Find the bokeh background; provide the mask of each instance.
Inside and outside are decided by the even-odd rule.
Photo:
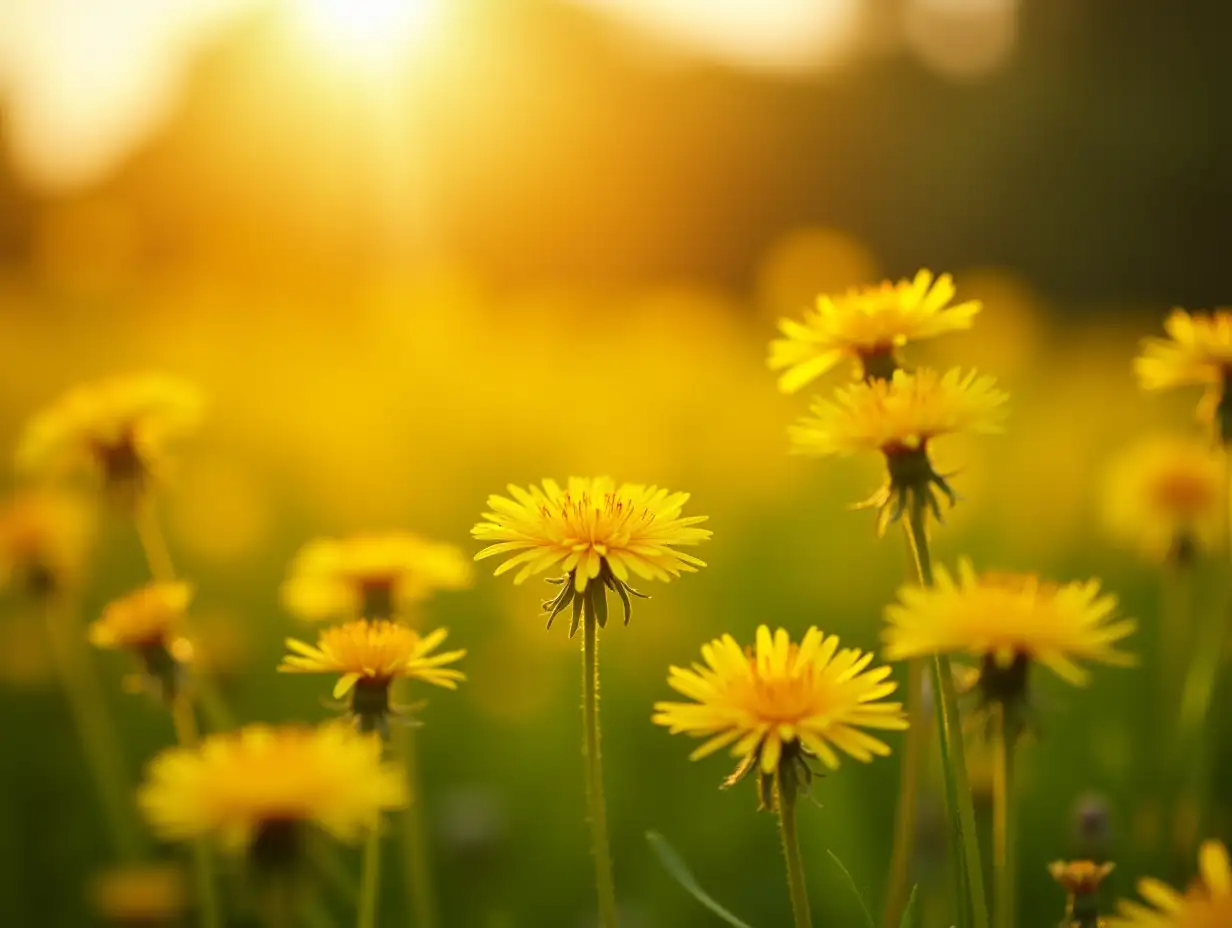
[[[882,609],[908,570],[900,538],[875,539],[870,515],[849,510],[880,481],[875,462],[815,462],[789,457],[784,429],[807,401],[778,394],[763,359],[777,316],[798,314],[818,293],[930,268],[955,272],[961,297],[985,300],[975,329],[914,351],[911,360],[970,365],[997,376],[1013,397],[1008,434],[947,449],[963,501],[936,539],[938,557],[1072,578],[1101,575],[1142,621],[1143,671],[1099,670],[1088,692],[1038,680],[1043,736],[1024,750],[1021,924],[1054,924],[1064,901],[1043,867],[1096,839],[1120,865],[1110,889],[1124,895],[1169,843],[1150,785],[1151,655],[1159,578],[1105,539],[1098,520],[1100,483],[1108,458],[1150,428],[1194,429],[1192,400],[1140,396],[1129,367],[1137,343],[1171,306],[1209,307],[1228,297],[1226,220],[1232,205],[1232,81],[1222,63],[1232,12],[1221,5],[1114,0],[336,0],[5,0],[0,6],[0,434],[10,448],[27,416],[81,380],[150,368],[199,382],[211,401],[206,428],[185,450],[163,505],[178,566],[198,585],[198,628],[243,720],[322,719],[325,681],[273,675],[284,635],[306,632],[281,610],[276,591],[290,557],[310,537],[401,527],[464,545],[489,492],[551,476],[598,473],[687,489],[714,529],[706,571],[655,591],[631,624],[603,636],[605,753],[620,895],[631,928],[719,924],[669,879],[645,844],[646,829],[662,831],[723,903],[759,928],[789,921],[773,818],[756,814],[751,788],[719,792],[725,761],[687,762],[689,746],[648,722],[670,664],[691,660],[704,639],[776,622],[798,634],[812,623],[874,648]],[[473,590],[441,596],[427,608],[470,653],[464,689],[432,698],[424,732],[426,794],[447,927],[590,926],[593,908],[581,782],[577,643],[542,629],[535,583],[516,589],[480,565]],[[36,623],[13,601],[0,620],[0,914],[5,925],[90,925],[84,883],[108,861],[102,821]],[[887,871],[896,766],[891,760],[820,780],[800,824],[818,924],[857,925],[857,905],[825,851],[838,855],[876,907]],[[103,524],[85,615],[145,578],[139,548],[122,525]],[[135,772],[172,734],[157,706],[120,691],[123,657],[101,656]],[[937,790],[926,801],[919,868],[928,925],[945,925],[942,821]]]

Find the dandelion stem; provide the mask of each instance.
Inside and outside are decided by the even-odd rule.
[[[899,928],[909,889],[910,867],[915,847],[920,772],[925,768],[930,727],[928,723],[923,683],[926,665],[922,659],[913,659],[908,664],[907,697],[907,709],[909,724],[900,772],[899,789],[895,818],[895,829],[890,868],[890,875],[883,924],[885,928]]]
[[[365,845],[363,856],[361,876],[361,891],[358,909],[357,928],[376,928],[378,904],[381,839],[379,828],[374,827]]]
[[[418,928],[435,928],[438,922],[426,825],[423,814],[424,806],[418,758],[418,750],[414,729],[407,725],[392,726],[395,752],[403,765],[407,779],[410,800],[399,813],[403,848],[404,880],[409,908],[413,914],[413,924]]]
[[[96,669],[85,646],[86,638],[74,611],[60,597],[48,596],[44,600],[45,619],[52,655],[85,756],[96,785],[116,852],[123,860],[138,860],[146,849],[143,836],[137,825],[129,799],[130,786],[119,736],[107,707],[104,690]]]
[[[956,694],[949,656],[940,653],[933,656],[932,669],[941,756],[947,796],[947,813],[950,820],[953,854],[959,859],[956,868],[960,888],[957,900],[959,926],[973,925],[977,928],[989,928],[989,919],[972,796],[970,788]],[[926,510],[922,500],[915,500],[909,508],[910,513],[905,525],[915,558],[921,586],[933,585],[933,572],[926,528]]]
[[[781,836],[786,861],[787,877],[795,928],[812,928],[810,909],[804,872],[798,841],[796,823],[796,785],[793,775],[783,776],[783,763],[775,770],[774,785],[776,804],[779,814]]]
[[[1013,928],[1016,902],[1016,863],[1015,848],[1016,836],[1014,761],[1015,736],[1008,723],[1004,703],[996,706],[997,731],[994,743],[995,756],[994,771],[994,891],[996,910],[996,928]]]
[[[596,884],[601,928],[615,928],[618,924],[616,901],[601,761],[598,701],[599,680],[597,646],[597,622],[587,590],[582,594],[584,598],[583,686],[584,748],[588,808],[595,865]]]
[[[216,884],[213,855],[206,838],[202,837],[195,840],[192,845],[193,866],[197,887],[197,894],[201,912],[201,928],[224,928]],[[199,740],[197,723],[191,702],[182,696],[172,699],[170,710],[178,741],[183,748],[195,747]]]

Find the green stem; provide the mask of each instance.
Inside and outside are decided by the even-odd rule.
[[[599,677],[597,647],[597,620],[592,607],[588,589],[584,594],[583,683],[584,749],[588,809],[595,866],[596,885],[601,928],[616,928],[618,924],[616,900],[600,751],[600,732],[598,706]]]
[[[957,700],[949,656],[940,653],[933,656],[932,669],[942,766],[946,785],[947,807],[954,855],[962,859],[955,866],[960,884],[957,901],[959,926],[972,925],[976,928],[989,928],[989,918],[984,886],[983,873]],[[915,500],[910,507],[910,515],[905,524],[915,557],[921,586],[933,585],[933,574],[926,528],[926,511],[921,500]]]
[[[195,840],[192,846],[193,866],[201,912],[201,928],[224,928],[214,871],[213,855],[206,838],[202,837]],[[187,748],[195,747],[199,740],[197,723],[191,702],[185,698],[177,698],[172,701],[170,709],[178,740],[181,746]]]
[[[996,909],[996,928],[1013,928],[1016,908],[1016,867],[1015,846],[1016,838],[1015,815],[1015,789],[1013,765],[1014,735],[1007,726],[1005,705],[996,706],[997,730],[994,746],[995,753],[994,770],[994,894]]]
[[[434,928],[438,923],[427,830],[423,814],[425,807],[418,762],[418,752],[414,729],[406,725],[395,725],[392,734],[396,756],[402,761],[407,779],[410,800],[399,814],[403,849],[404,879],[408,906],[413,914],[413,924],[418,928]]]
[[[788,885],[791,901],[795,928],[812,928],[810,909],[802,861],[799,848],[796,824],[796,786],[793,776],[783,777],[783,766],[781,762],[774,775],[774,789],[779,816],[781,836],[786,863]]]
[[[908,664],[907,697],[907,711],[910,724],[902,757],[895,821],[894,840],[891,857],[889,885],[883,922],[884,928],[899,928],[909,890],[911,863],[915,849],[919,783],[922,771],[926,766],[927,750],[930,732],[924,689],[925,661],[913,658]]]
[[[364,848],[361,876],[361,892],[358,909],[357,928],[376,928],[378,905],[381,841],[379,828],[374,827]]]
[[[126,770],[120,738],[108,710],[104,688],[87,650],[85,634],[76,618],[75,611],[57,597],[49,596],[44,599],[45,622],[52,655],[85,756],[97,789],[117,855],[126,861],[136,861],[146,852],[146,843],[136,821],[130,799],[130,781]]]

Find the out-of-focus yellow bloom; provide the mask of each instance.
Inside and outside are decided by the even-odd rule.
[[[778,326],[785,337],[771,342],[768,365],[775,370],[786,369],[777,382],[783,392],[794,393],[848,357],[856,362],[859,376],[885,377],[898,366],[894,352],[907,343],[970,327],[982,304],[973,300],[952,306],[948,305],[956,293],[949,274],[935,278],[928,270],[922,270],[912,279],[849,291],[841,296],[819,296],[815,312],[806,312],[803,323],[786,318]]]
[[[462,552],[453,545],[426,540],[408,532],[359,534],[345,539],[321,539],[306,544],[294,558],[281,592],[286,609],[301,618],[316,621],[334,618],[392,618],[439,590],[457,590],[470,586],[473,570]]]
[[[1048,865],[1049,874],[1071,895],[1088,895],[1096,892],[1105,878],[1116,866],[1111,862],[1097,863],[1087,860],[1076,861],[1055,861]]]
[[[104,610],[101,617],[90,625],[89,638],[92,644],[102,648],[139,650],[158,645],[170,646],[179,636],[193,592],[190,586],[181,582],[156,582],[141,588],[110,603]]]
[[[22,471],[39,476],[67,476],[84,472],[100,478],[110,488],[127,494],[140,489],[164,474],[171,443],[197,425],[203,404],[201,394],[189,384],[163,375],[146,374],[118,377],[78,387],[29,422],[17,452],[17,465]]]
[[[205,835],[236,851],[245,849],[270,829],[316,825],[342,841],[353,841],[377,826],[381,811],[405,806],[407,799],[402,772],[398,766],[381,762],[381,742],[338,721],[315,728],[253,725],[236,732],[208,736],[198,747],[166,749],[151,762],[137,801],[156,833],[167,840],[182,841]]]
[[[1170,436],[1156,436],[1141,441],[1126,451],[1110,468],[1105,486],[1104,511],[1109,530],[1151,558],[1161,560],[1171,557],[1184,557],[1196,550],[1209,550],[1218,542],[1221,510],[1226,498],[1224,466],[1209,444]]]
[[[1218,310],[1212,313],[1190,313],[1177,308],[1165,319],[1164,328],[1169,338],[1147,338],[1142,340],[1142,353],[1134,360],[1134,369],[1144,390],[1161,390],[1188,385],[1202,385],[1221,388],[1232,371],[1232,311]]]
[[[891,379],[859,383],[838,389],[835,402],[817,400],[812,407],[813,418],[802,419],[790,432],[795,452],[819,456],[846,455],[870,451],[891,455],[925,448],[930,440],[947,435],[966,432],[993,433],[1001,430],[1007,394],[994,388],[995,379],[953,369],[940,376],[932,369],[921,369],[916,372],[896,371]]]
[[[89,898],[94,911],[107,925],[122,926],[169,926],[177,924],[187,909],[188,895],[184,874],[180,868],[168,865],[145,865],[110,869],[98,874],[89,885]]]
[[[772,775],[781,764],[816,757],[832,770],[839,767],[838,749],[863,762],[891,753],[887,745],[860,729],[902,730],[908,726],[900,703],[881,701],[896,690],[889,666],[867,670],[874,655],[849,648],[839,650],[839,639],[810,627],[799,644],[791,642],[787,630],[772,631],[764,624],[757,629],[755,648],[744,649],[730,634],[714,640],[701,648],[705,665],[695,663],[690,670],[671,666],[668,685],[696,702],[656,702],[653,721],[675,732],[708,739],[690,755],[694,761],[730,745],[732,755],[741,761],[734,778],[757,767],[763,775]]]
[[[83,573],[88,548],[93,535],[93,524],[90,514],[81,501],[69,495],[47,491],[26,491],[10,500],[0,512],[0,589],[15,588],[37,595],[51,592],[76,583]]]
[[[649,485],[625,484],[617,487],[609,477],[585,478],[571,477],[565,489],[551,479],[525,490],[510,484],[511,499],[494,494],[487,499],[491,512],[471,530],[476,539],[493,542],[476,555],[476,560],[497,555],[512,555],[496,568],[496,576],[520,566],[513,583],[520,584],[530,576],[554,568],[566,574],[560,595],[545,605],[553,618],[572,602],[576,619],[588,601],[596,611],[601,625],[606,621],[606,587],[616,591],[623,603],[626,623],[630,614],[629,592],[640,596],[627,585],[631,573],[644,579],[667,580],[706,565],[700,559],[675,549],[680,545],[696,545],[710,538],[711,531],[695,527],[708,516],[681,517],[681,510],[690,495]]]
[[[1156,879],[1146,877],[1138,882],[1138,892],[1150,907],[1122,899],[1119,905],[1119,916],[1108,921],[1109,928],[1222,928],[1232,924],[1232,869],[1227,848],[1219,841],[1209,840],[1202,844],[1199,853],[1200,877],[1182,894]]]
[[[1135,663],[1131,655],[1115,650],[1114,645],[1133,632],[1137,624],[1131,619],[1112,619],[1118,602],[1114,596],[1102,593],[1098,580],[1053,585],[1031,575],[993,573],[977,575],[969,558],[960,559],[956,578],[939,565],[932,588],[906,584],[899,592],[899,602],[886,608],[887,625],[882,634],[887,660],[901,660],[941,653],[965,653],[984,659],[983,678],[994,674],[1001,685],[1015,682],[1025,685],[1027,661],[1040,662],[1074,685],[1084,685],[1089,674],[1074,661],[1078,658],[1126,667]]]
[[[466,677],[461,671],[443,666],[458,661],[467,654],[463,649],[436,654],[432,653],[447,637],[448,631],[442,627],[425,636],[403,625],[386,620],[373,621],[358,620],[322,631],[315,647],[294,639],[286,639],[286,647],[294,653],[285,656],[278,669],[283,672],[320,673],[337,673],[342,674],[333,692],[334,698],[341,698],[357,687],[387,689],[393,679],[401,677],[416,679],[453,690]]]

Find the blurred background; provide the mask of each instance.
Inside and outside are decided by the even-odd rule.
[[[1104,540],[1098,520],[1100,480],[1110,456],[1152,427],[1194,428],[1191,399],[1140,396],[1129,359],[1171,306],[1210,307],[1228,296],[1225,225],[1232,205],[1232,81],[1222,64],[1232,11],[1217,4],[1084,0],[29,0],[0,2],[0,432],[11,447],[27,417],[79,381],[132,370],[160,370],[198,382],[210,398],[208,424],[181,458],[163,506],[178,566],[198,585],[200,631],[242,719],[322,719],[325,681],[273,675],[284,635],[312,635],[284,614],[276,594],[288,560],[306,539],[364,529],[407,528],[464,546],[488,493],[551,476],[599,473],[691,491],[690,511],[712,515],[707,570],[664,588],[603,640],[605,750],[620,895],[630,928],[718,924],[663,873],[642,835],[661,830],[723,903],[759,928],[790,919],[773,818],[755,813],[752,788],[719,792],[725,761],[688,762],[690,745],[649,724],[651,702],[666,696],[665,671],[726,630],[748,639],[758,623],[822,627],[874,648],[882,609],[908,570],[901,540],[874,538],[871,515],[848,510],[880,482],[876,461],[816,462],[789,457],[784,429],[808,402],[778,394],[763,359],[778,316],[799,314],[818,293],[930,269],[955,273],[960,296],[986,302],[975,329],[912,352],[911,361],[975,366],[997,377],[1013,396],[1009,433],[944,449],[963,500],[937,538],[938,557],[1071,579],[1100,574],[1146,626],[1139,644],[1149,663],[1159,578]],[[423,736],[428,801],[446,926],[590,926],[594,914],[581,785],[577,643],[542,629],[535,583],[516,589],[480,564],[474,590],[441,596],[428,610],[469,653],[463,690],[433,696]],[[1054,924],[1064,904],[1043,865],[1097,843],[1122,864],[1109,882],[1122,895],[1167,844],[1143,767],[1158,734],[1142,726],[1152,693],[1135,671],[1099,670],[1088,692],[1038,681],[1044,735],[1023,754],[1022,925]],[[89,925],[85,881],[107,863],[103,824],[37,628],[14,600],[0,622],[0,911],[6,925]],[[896,766],[847,767],[818,783],[800,824],[818,924],[855,925],[857,905],[824,851],[836,853],[875,907],[887,872]],[[102,655],[134,772],[172,735],[158,706],[120,691],[123,657]],[[137,546],[122,525],[104,525],[85,616],[146,578]],[[944,922],[941,807],[936,791],[926,803],[919,872],[930,926]]]

